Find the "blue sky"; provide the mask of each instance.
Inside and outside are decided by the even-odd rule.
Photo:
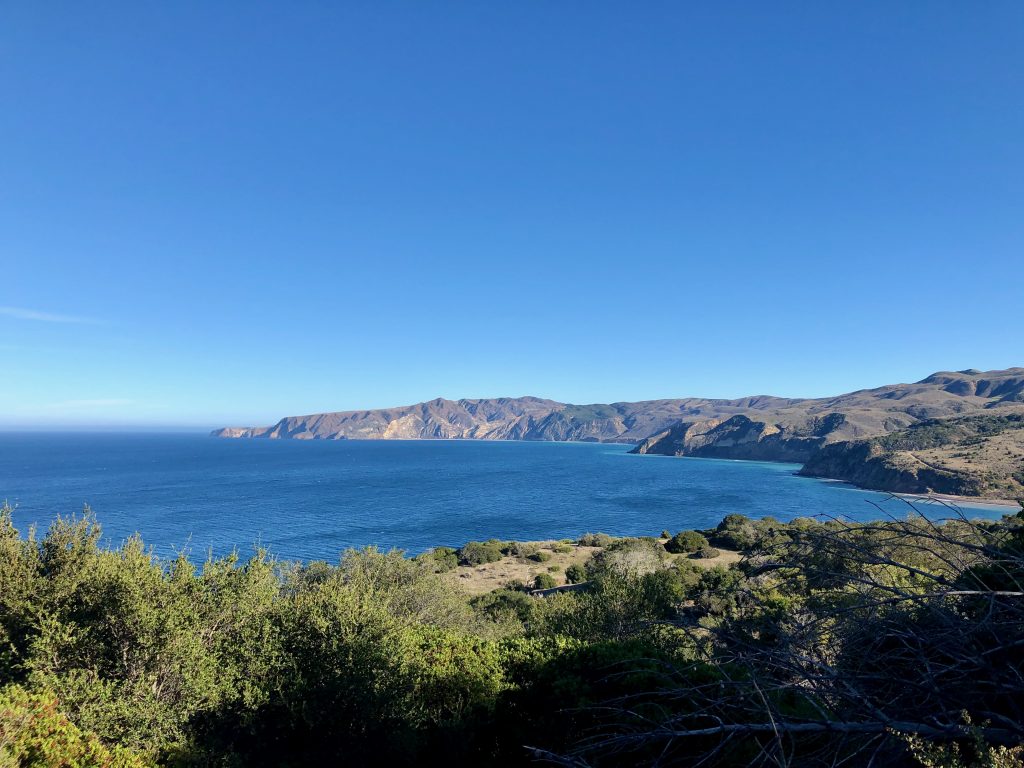
[[[531,394],[576,402],[766,393],[809,397],[923,377],[936,369],[1024,366],[1024,3],[996,2],[728,3],[484,2],[4,3],[0,14],[0,355],[0,426],[263,424],[289,414],[404,404],[427,399]]]

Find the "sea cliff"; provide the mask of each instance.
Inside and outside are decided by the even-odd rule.
[[[447,400],[440,398],[408,406],[370,410],[329,412],[287,417],[267,427],[227,427],[213,431],[216,437],[309,440],[467,439],[625,442],[636,444],[635,453],[804,463],[803,474],[847,480],[867,488],[897,491],[950,493],[981,496],[1013,493],[1019,484],[1016,439],[1006,434],[997,441],[999,447],[977,452],[975,465],[961,465],[959,459],[898,450],[872,440],[895,434],[904,435],[919,425],[953,421],[974,415],[997,416],[1024,412],[1024,367],[1003,370],[938,372],[912,384],[895,384],[824,398],[786,398],[762,395],[736,399],[690,398],[580,405],[533,397]],[[988,440],[990,436],[974,434],[956,438]]]

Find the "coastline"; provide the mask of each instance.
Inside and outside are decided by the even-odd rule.
[[[929,493],[922,494],[902,493],[893,493],[893,495],[905,499],[929,502],[949,502],[954,506],[958,503],[968,504],[972,506],[980,505],[998,507],[1021,508],[1021,503],[1015,500],[992,498],[977,496],[960,496],[951,494]]]
[[[866,491],[883,494],[908,501],[916,501],[924,503],[940,503],[947,502],[951,505],[963,504],[973,507],[1008,507],[1012,509],[1021,509],[1021,502],[1012,499],[994,498],[978,496],[968,496],[927,492],[922,493],[898,492],[885,489],[874,488],[858,484],[845,479],[807,475],[795,473],[797,477],[828,483],[835,483]]]

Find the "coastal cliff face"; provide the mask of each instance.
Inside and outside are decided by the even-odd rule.
[[[872,441],[837,442],[824,447],[806,463],[799,473],[805,476],[820,477],[845,481],[861,487],[897,493],[926,494],[930,492],[966,496],[984,496],[986,485],[980,477],[965,473],[947,471],[926,465],[909,452],[888,452]]]
[[[1000,498],[1018,498],[1024,496],[1024,409],[1004,414],[987,414],[947,420],[930,420],[884,436],[869,439],[838,442],[826,445],[812,455],[800,471],[801,475],[843,480],[866,488],[905,493],[933,493]]]
[[[730,400],[691,398],[605,404],[575,405],[534,397],[449,400],[441,398],[409,406],[386,409],[322,413],[284,418],[269,427],[229,427],[212,432],[217,437],[280,439],[455,439],[635,442],[634,453],[805,463],[804,473],[847,480],[871,488],[916,492],[927,490],[968,495],[991,494],[997,485],[1007,494],[1014,485],[976,480],[947,463],[930,466],[919,451],[912,460],[897,450],[869,439],[904,432],[918,424],[981,414],[1001,414],[1024,410],[1024,367],[998,371],[939,372],[913,384],[897,384],[825,398],[801,399],[758,396]],[[978,460],[998,463],[999,457],[991,450]]]
[[[799,425],[775,424],[740,415],[724,420],[717,419],[679,424],[643,441],[631,452],[641,454],[652,454],[804,463],[832,435],[837,433],[846,422],[844,414],[833,413],[821,418],[811,419]]]
[[[796,401],[779,398],[747,398],[739,400],[709,400],[696,398],[607,404],[575,405],[531,397],[513,398],[447,400],[441,398],[414,405],[388,409],[323,413],[285,418],[270,427],[230,427],[213,431],[214,436],[236,438],[302,439],[460,439],[637,442],[684,419],[709,415],[724,416],[792,404]]]
[[[573,405],[534,397],[449,400],[441,398],[409,406],[375,410],[331,412],[284,418],[269,427],[229,427],[213,432],[218,437],[289,439],[451,439],[584,440],[646,443],[643,452],[690,456],[693,449],[712,456],[717,449],[734,458],[749,452],[795,460],[815,444],[883,434],[932,418],[948,418],[981,410],[1024,403],[1024,367],[1004,371],[937,373],[917,383],[891,385],[827,398],[801,399],[758,396],[730,400],[691,398],[585,405]],[[717,423],[694,429],[685,426],[712,421]],[[694,437],[721,427],[701,441]],[[739,415],[749,419],[728,422]]]
[[[968,414],[1016,409],[1024,402],[1024,368],[1014,368],[1003,371],[980,372],[975,370],[936,373],[917,383],[893,385],[826,398],[804,400],[734,416],[728,420],[710,419],[680,422],[640,442],[634,452],[678,456],[695,456],[807,463],[829,444],[889,434],[931,419],[951,419]]]

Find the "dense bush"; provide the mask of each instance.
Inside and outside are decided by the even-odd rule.
[[[527,558],[539,549],[539,545],[534,542],[523,542],[513,541],[506,544],[502,549],[503,554],[521,558]]]
[[[456,549],[448,547],[436,547],[420,556],[429,562],[438,573],[444,573],[455,569],[459,563],[459,556]]]
[[[504,624],[511,620],[517,621],[523,624],[527,624],[535,620],[543,606],[533,597],[528,594],[528,589],[524,584],[519,583],[472,598],[471,605],[476,612],[498,625]]]
[[[573,548],[571,544],[563,542],[557,542],[550,545],[551,551],[560,554],[567,554],[572,552]]]
[[[151,763],[141,756],[119,746],[107,747],[95,734],[84,732],[61,711],[57,698],[51,693],[32,693],[17,685],[12,685],[0,691],[0,766],[20,766],[101,768],[143,768]]]
[[[671,553],[678,554],[690,553],[708,545],[708,540],[699,532],[691,530],[685,530],[679,532],[667,541],[664,546],[666,550]]]
[[[529,560],[540,563],[546,562],[551,559],[551,554],[548,552],[537,550],[539,551],[534,552],[527,557]]]
[[[692,558],[699,559],[709,559],[718,557],[721,555],[721,551],[713,547],[705,545],[706,546],[702,546],[690,555]]]
[[[759,536],[759,532],[754,522],[741,514],[730,514],[723,519],[716,529],[711,538],[711,542],[714,546],[741,551],[746,551],[757,543]]]
[[[588,589],[534,597],[521,584],[469,599],[438,568],[435,553],[411,559],[371,549],[345,551],[337,565],[282,563],[261,552],[244,561],[235,556],[194,564],[185,558],[158,560],[135,538],[116,550],[104,549],[94,520],[57,521],[43,537],[20,538],[7,508],[0,509],[0,766],[166,766],[393,765],[448,763],[526,765],[534,757],[523,745],[544,749],[568,764],[603,766],[663,764],[745,766],[761,757],[766,765],[906,764],[908,751],[936,764],[1020,766],[1024,703],[1019,650],[1024,637],[1024,519],[937,525],[912,520],[870,524],[729,520],[722,532],[753,536],[752,555],[735,567],[713,567],[669,556],[656,538],[610,541],[589,566]],[[584,578],[580,564],[565,569],[570,583]],[[533,589],[555,585],[546,572],[533,580]],[[494,541],[474,544],[477,551],[501,550]]]
[[[534,589],[549,589],[557,586],[556,580],[550,575],[546,573],[541,573],[534,578],[533,585]]]
[[[469,542],[458,550],[458,560],[460,565],[473,566],[497,561],[503,558],[502,546],[499,542],[492,540],[484,542]]]
[[[598,547],[603,548],[608,546],[616,540],[612,537],[603,533],[585,533],[577,542],[579,546],[592,547]]]
[[[611,571],[622,575],[639,576],[665,567],[668,556],[662,544],[655,538],[624,538],[615,540],[593,558],[587,565],[589,578],[596,578]]]
[[[584,566],[578,563],[571,563],[565,570],[565,575],[569,584],[586,582],[586,572]]]

